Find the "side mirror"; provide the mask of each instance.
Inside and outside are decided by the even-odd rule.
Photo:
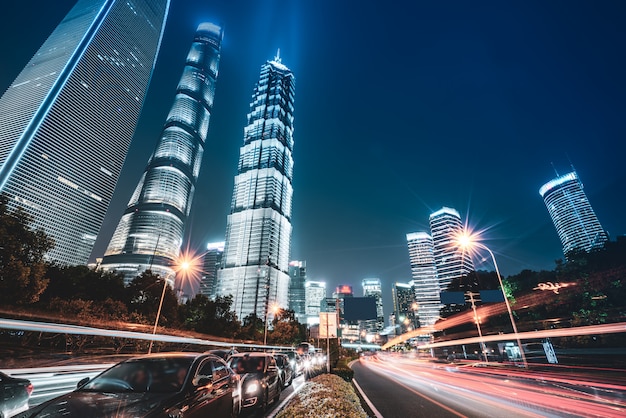
[[[87,383],[88,383],[90,379],[89,377],[86,377],[82,379],[77,383],[77,389],[82,387],[83,386]]]
[[[198,376],[195,380],[195,385],[199,387],[207,386],[208,385],[212,383],[212,377],[210,376]]]

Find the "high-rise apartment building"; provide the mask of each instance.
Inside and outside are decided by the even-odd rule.
[[[208,243],[206,251],[203,258],[203,266],[198,293],[206,296],[211,299],[215,298],[215,287],[217,276],[217,272],[221,264],[224,248],[224,242],[215,242],[213,243]]]
[[[368,278],[362,280],[363,296],[375,298],[376,302],[376,309],[377,317],[375,321],[365,321],[368,322],[373,322],[373,324],[369,323],[365,324],[366,329],[371,332],[379,332],[383,330],[384,326],[384,319],[382,295],[382,287],[380,279],[376,278]]]
[[[326,282],[307,280],[305,284],[305,293],[306,305],[305,307],[307,319],[307,324],[310,325],[319,324],[319,319],[322,301],[326,300]]]
[[[43,229],[55,242],[55,246],[47,255],[48,259],[62,264],[73,265],[87,264],[107,210],[134,132],[158,53],[170,4],[170,0],[79,0],[40,48],[0,99],[0,191],[9,195],[11,208],[20,206],[34,218],[33,227]]]
[[[213,105],[223,31],[219,26],[211,23],[202,23],[198,27],[188,54],[181,78],[177,87],[173,104],[168,115],[159,140],[153,153],[106,250],[101,266],[105,269],[124,273],[126,283],[148,269],[168,279],[172,276],[175,260],[179,257],[187,218],[189,214],[200,168]]]
[[[602,227],[583,189],[583,185],[575,171],[574,171],[547,182],[541,187],[539,192],[543,199],[554,224],[563,247],[564,256],[573,251],[590,251],[598,248],[602,248],[609,238],[608,234]]]
[[[254,88],[239,158],[238,173],[235,177],[231,209],[227,222],[223,267],[218,273],[218,294],[234,296],[233,309],[240,319],[254,313],[261,318],[265,317],[270,305],[277,305],[284,308],[288,307],[289,276],[288,269],[292,226],[291,221],[292,200],[294,96],[295,79],[292,73],[281,61],[278,55],[274,60],[266,62],[262,67],[259,80]]]
[[[441,306],[440,299],[440,286],[437,276],[437,271],[435,265],[433,238],[425,232],[415,232],[406,235],[408,246],[412,277],[412,283],[415,293],[415,300],[418,304],[417,309],[417,313],[421,326],[428,326],[432,325],[439,319]]]
[[[443,208],[431,214],[429,219],[432,238],[434,247],[434,257],[439,285],[441,291],[445,291],[453,279],[463,277],[475,269],[469,252],[460,250],[457,244],[458,237],[464,232],[464,227],[459,214],[454,208],[443,207]]]
[[[306,276],[306,261],[291,261],[289,264],[289,275],[290,279],[289,284],[289,309],[294,311],[295,318],[302,324],[306,324],[306,294],[305,290]]]

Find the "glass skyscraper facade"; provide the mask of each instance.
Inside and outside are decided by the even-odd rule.
[[[440,287],[437,277],[437,273],[435,265],[433,240],[431,236],[424,232],[415,232],[406,235],[408,246],[412,277],[412,283],[415,293],[415,300],[418,304],[417,308],[417,312],[421,326],[428,326],[432,325],[439,319],[441,306],[440,299]]]
[[[453,279],[463,277],[475,269],[469,252],[460,250],[457,244],[458,237],[464,232],[464,227],[459,214],[454,208],[443,207],[443,208],[431,214],[429,219],[431,232],[434,248],[434,257],[440,290],[445,291]]]
[[[79,0],[40,48],[0,99],[0,191],[9,195],[11,207],[21,206],[34,220],[33,226],[44,230],[55,242],[55,246],[45,257],[62,264],[75,265],[87,263],[108,207],[134,132],[158,53],[169,8],[169,0]]]
[[[306,295],[305,291],[306,275],[306,261],[291,261],[289,264],[289,275],[290,279],[289,284],[289,309],[294,311],[295,317],[301,324],[306,324]]]
[[[417,311],[418,307],[415,297],[415,290],[412,284],[406,283],[397,283],[392,286],[392,297],[394,312],[393,316],[394,320],[393,324],[397,335],[404,333],[411,329],[415,329],[419,326],[418,315]]]
[[[254,88],[241,148],[237,174],[235,178],[231,209],[227,222],[223,267],[218,273],[217,293],[223,295],[232,295],[234,299],[232,308],[241,319],[254,312],[259,318],[264,318],[270,304],[288,308],[289,275],[288,268],[292,227],[291,222],[292,199],[294,96],[295,78],[278,56],[274,60],[266,62],[262,67],[259,80]]]
[[[221,264],[224,248],[224,242],[217,242],[213,243],[208,243],[207,246],[206,252],[203,258],[203,266],[198,293],[199,293],[212,299],[215,298],[215,286],[217,278],[217,272]]]
[[[575,171],[549,181],[540,188],[539,192],[544,201],[562,244],[564,256],[573,251],[589,251],[603,247],[605,242],[609,239],[608,234],[602,227],[583,189],[583,185]]]
[[[124,273],[126,283],[147,269],[166,278],[173,273],[172,265],[179,256],[187,218],[189,214],[200,168],[213,105],[223,31],[219,26],[211,23],[201,23],[197,29],[175,95],[174,102],[168,115],[159,140],[153,153],[106,250],[101,266],[105,269]]]

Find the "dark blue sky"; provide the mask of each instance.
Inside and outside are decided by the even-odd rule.
[[[455,207],[474,227],[487,230],[484,243],[494,251],[504,276],[526,269],[554,269],[554,260],[562,257],[561,245],[538,190],[558,172],[564,175],[574,164],[600,221],[613,237],[626,233],[624,210],[626,185],[625,142],[626,126],[626,4],[622,1],[540,1],[416,2],[410,6],[392,2],[319,0],[301,1],[173,0],[163,44],[142,117],[94,256],[101,256],[153,149],[171,103],[195,29],[204,20],[223,24],[225,32],[215,103],[203,164],[190,221],[190,247],[201,250],[206,242],[223,240],[249,101],[262,64],[280,49],[283,61],[296,75],[295,148],[292,259],[306,260],[310,279],[326,280],[329,288],[350,283],[360,296],[362,278],[379,277],[383,283],[386,316],[391,312],[391,283],[411,280],[405,233],[428,229],[428,214],[444,206]],[[0,45],[3,55],[0,77],[0,90],[4,91],[75,1],[25,0],[4,5],[0,20]]]

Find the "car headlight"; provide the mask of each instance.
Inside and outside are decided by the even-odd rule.
[[[255,380],[250,382],[248,382],[245,386],[245,390],[243,391],[247,394],[255,393],[259,390],[260,386],[259,382]]]

